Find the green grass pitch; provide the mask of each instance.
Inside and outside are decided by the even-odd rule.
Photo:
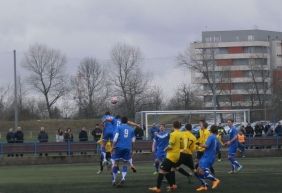
[[[0,167],[0,192],[3,193],[114,193],[141,193],[148,192],[147,188],[155,185],[156,180],[156,176],[152,175],[153,171],[152,163],[136,163],[138,171],[135,175],[130,171],[127,177],[127,184],[122,188],[116,188],[111,186],[111,178],[108,171],[100,175],[96,174],[98,168],[97,164],[61,165],[33,166],[18,166]],[[282,177],[282,158],[246,158],[239,161],[245,166],[241,173],[232,175],[226,173],[230,168],[229,163],[225,161],[216,164],[215,168],[217,175],[222,181],[221,185],[218,189],[210,192],[227,193],[281,193]],[[177,175],[176,178],[179,188],[176,192],[182,193],[191,192],[196,192],[195,188],[198,184],[197,180],[193,178],[193,184],[188,184],[187,179],[180,175]],[[166,184],[163,184],[163,191],[164,193]]]

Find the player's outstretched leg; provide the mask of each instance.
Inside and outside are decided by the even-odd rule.
[[[204,178],[210,180],[212,183],[212,189],[214,189],[218,187],[220,183],[220,180],[215,177],[210,170],[211,169],[206,168],[204,171]]]
[[[154,163],[155,171],[153,174],[156,175],[158,174],[159,170],[160,163],[158,159],[156,159]]]
[[[128,161],[130,165],[130,167],[133,173],[136,173],[137,171],[137,170],[133,163],[133,159],[132,158],[128,160],[130,161]]]
[[[115,164],[114,163],[112,170],[112,185],[115,186],[116,186],[116,180],[118,172],[118,166]]]
[[[100,159],[100,163],[99,161],[100,167],[100,168],[97,173],[97,174],[101,174],[103,171],[104,166],[103,165],[103,158],[101,154]]]
[[[208,189],[208,185],[204,179],[204,175],[200,172],[195,172],[195,175],[197,179],[201,182],[201,186],[196,189],[196,191],[207,191]]]
[[[236,161],[234,157],[236,156],[232,155],[229,155],[228,158],[231,164],[232,168],[232,169],[229,173],[229,174],[233,174],[240,171],[243,167],[242,168],[242,164],[241,166],[238,161]]]

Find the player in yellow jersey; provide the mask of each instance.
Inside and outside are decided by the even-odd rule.
[[[192,155],[193,153],[196,149],[196,144],[197,140],[195,136],[193,135],[192,130],[192,125],[190,124],[186,124],[185,127],[185,131],[182,132],[183,140],[183,149],[182,149],[180,154],[180,158],[177,164],[175,165],[177,166],[176,168],[178,171],[179,172],[185,176],[188,177],[190,183],[191,181],[190,177],[192,176],[192,173],[189,173],[186,171],[181,167],[180,167],[182,164],[188,167],[194,172],[195,167],[194,166],[193,156]]]
[[[111,141],[107,141],[105,145],[106,154],[107,166],[110,167],[111,163],[111,159],[112,145]],[[100,162],[100,168],[97,173],[97,174],[101,174],[103,172],[104,166],[103,162],[104,160],[102,156],[101,155]],[[103,136],[101,136],[101,139],[96,143],[101,144],[103,143]]]
[[[179,130],[181,126],[181,124],[178,120],[173,123],[173,127],[174,131],[170,134],[170,138],[168,147],[166,149],[167,152],[166,157],[162,163],[160,167],[158,176],[157,181],[157,186],[155,187],[149,188],[150,191],[158,193],[161,192],[161,186],[164,176],[167,180],[169,184],[169,188],[168,191],[172,191],[176,189],[175,180],[175,172],[172,170],[175,168],[178,161],[180,157],[180,151],[183,146],[183,141],[182,137],[183,135],[181,131]]]

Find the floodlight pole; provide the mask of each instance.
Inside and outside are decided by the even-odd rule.
[[[18,126],[18,101],[17,86],[17,70],[16,55],[16,50],[13,50],[14,67],[14,112],[15,110],[14,114],[15,112],[14,119],[14,128],[16,129]]]

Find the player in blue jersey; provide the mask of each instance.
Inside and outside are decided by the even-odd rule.
[[[207,191],[208,189],[208,185],[206,181],[205,180],[207,179],[211,181],[212,181],[212,189],[213,189],[217,188],[220,183],[220,180],[215,177],[210,170],[210,169],[213,165],[215,161],[217,153],[218,152],[220,148],[220,144],[217,138],[217,126],[213,125],[210,129],[211,134],[208,138],[205,144],[203,145],[200,144],[201,147],[205,148],[204,154],[199,161],[199,165],[195,174],[197,178],[201,181],[202,185],[198,188],[197,187],[197,191]]]
[[[113,151],[112,160],[113,164],[112,173],[112,184],[116,186],[116,179],[118,172],[118,166],[120,161],[122,161],[123,165],[122,170],[122,178],[119,184],[117,185],[122,186],[125,182],[125,178],[127,174],[127,164],[131,162],[129,161],[132,160],[132,148],[133,144],[135,141],[135,137],[134,128],[130,126],[129,126],[127,117],[123,117],[121,120],[121,123],[117,128],[114,135],[113,144]]]
[[[226,142],[226,145],[228,145],[228,158],[231,163],[232,169],[232,170],[228,173],[233,174],[240,171],[243,167],[243,166],[239,164],[239,162],[235,160],[236,155],[238,146],[238,136],[237,138],[238,132],[236,128],[235,128],[233,124],[235,122],[231,119],[229,119],[227,123],[230,128],[229,132],[230,138],[229,136],[229,141]]]
[[[107,142],[113,140],[113,136],[115,128],[114,125],[114,119],[115,119],[111,114],[110,112],[106,112],[104,116],[102,117],[103,129],[103,136],[101,150],[101,155],[103,159],[103,164],[105,164],[107,163],[106,156],[106,151],[105,147]]]
[[[155,169],[154,175],[158,174],[159,170],[160,163],[163,161],[166,156],[166,154],[165,150],[168,145],[169,141],[169,133],[166,131],[164,123],[160,125],[160,129],[159,131],[155,136],[153,140],[152,151],[155,155],[155,161],[154,165],[156,170]]]

